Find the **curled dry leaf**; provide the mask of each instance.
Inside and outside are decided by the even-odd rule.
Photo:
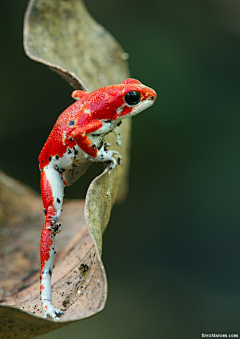
[[[106,139],[123,155],[124,163],[110,171],[107,166],[102,174],[95,178],[88,189],[85,206],[83,201],[65,202],[61,221],[63,225],[61,236],[57,237],[57,252],[52,280],[53,294],[53,303],[58,308],[65,306],[66,310],[59,322],[43,319],[39,297],[39,245],[41,229],[44,221],[41,198],[29,188],[0,173],[0,200],[1,250],[1,287],[2,301],[0,309],[0,338],[30,338],[50,331],[75,321],[95,314],[104,308],[107,294],[107,284],[105,272],[101,259],[102,245],[102,234],[108,223],[113,203],[124,198],[126,193],[128,169],[128,153],[130,129],[130,120],[126,119],[120,128],[122,139],[122,146],[116,146],[114,137],[111,132]],[[104,86],[121,82],[128,77],[125,53],[112,36],[90,16],[81,0],[60,1],[56,0],[33,0],[29,2],[25,18],[24,31],[24,45],[27,55],[34,60],[43,63],[58,73],[76,89],[83,89],[91,91]]]

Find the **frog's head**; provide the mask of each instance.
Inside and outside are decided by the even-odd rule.
[[[116,113],[112,119],[122,119],[129,116],[133,116],[139,113],[152,105],[155,101],[157,96],[156,92],[152,89],[144,85],[138,80],[130,78],[126,80],[121,84],[120,84],[118,88],[119,92],[116,96],[114,101],[115,101]]]
[[[117,121],[129,116],[133,116],[139,113],[152,105],[155,101],[157,95],[155,91],[148,87],[144,85],[139,81],[134,79],[129,78],[120,84],[105,87],[88,94],[88,95],[84,97],[85,101],[85,105],[95,118],[105,120],[113,120]]]

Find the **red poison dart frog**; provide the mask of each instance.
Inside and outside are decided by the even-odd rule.
[[[55,248],[55,236],[59,229],[61,223],[57,223],[61,213],[65,186],[69,186],[75,182],[86,170],[92,162],[110,162],[111,169],[122,162],[122,157],[119,152],[107,149],[110,145],[104,141],[104,136],[110,132],[115,132],[117,145],[121,143],[120,135],[116,130],[123,118],[133,116],[149,107],[155,102],[156,96],[156,92],[135,79],[128,79],[118,85],[108,86],[89,93],[81,90],[76,90],[72,93],[72,97],[77,101],[70,106],[60,115],[53,128],[39,156],[39,160],[41,175],[41,191],[46,219],[42,230],[40,250],[41,258],[40,288],[42,305],[44,316],[58,320],[63,311],[55,308],[52,303],[51,278],[53,267]]]

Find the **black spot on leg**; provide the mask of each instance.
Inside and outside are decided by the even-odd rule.
[[[78,153],[78,149],[77,151],[74,147],[74,155],[77,155]]]
[[[61,202],[60,198],[57,198],[57,202],[60,203],[61,203]]]
[[[57,161],[59,159],[59,155],[57,155],[55,157]]]
[[[116,125],[119,126],[122,124],[122,121],[121,121]]]
[[[72,151],[69,147],[68,149],[68,154],[71,154],[72,152]]]
[[[49,160],[50,163],[52,159],[52,158],[50,155]]]

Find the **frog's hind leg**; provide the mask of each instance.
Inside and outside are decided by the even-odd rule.
[[[54,308],[52,304],[51,277],[53,269],[53,265],[55,249],[55,236],[60,225],[57,221],[60,216],[62,208],[64,187],[63,181],[60,173],[52,167],[47,167],[42,170],[41,175],[41,189],[42,197],[46,219],[42,230],[40,250],[41,261],[40,284],[41,299],[44,316],[49,318],[58,319],[57,316],[64,312]]]

